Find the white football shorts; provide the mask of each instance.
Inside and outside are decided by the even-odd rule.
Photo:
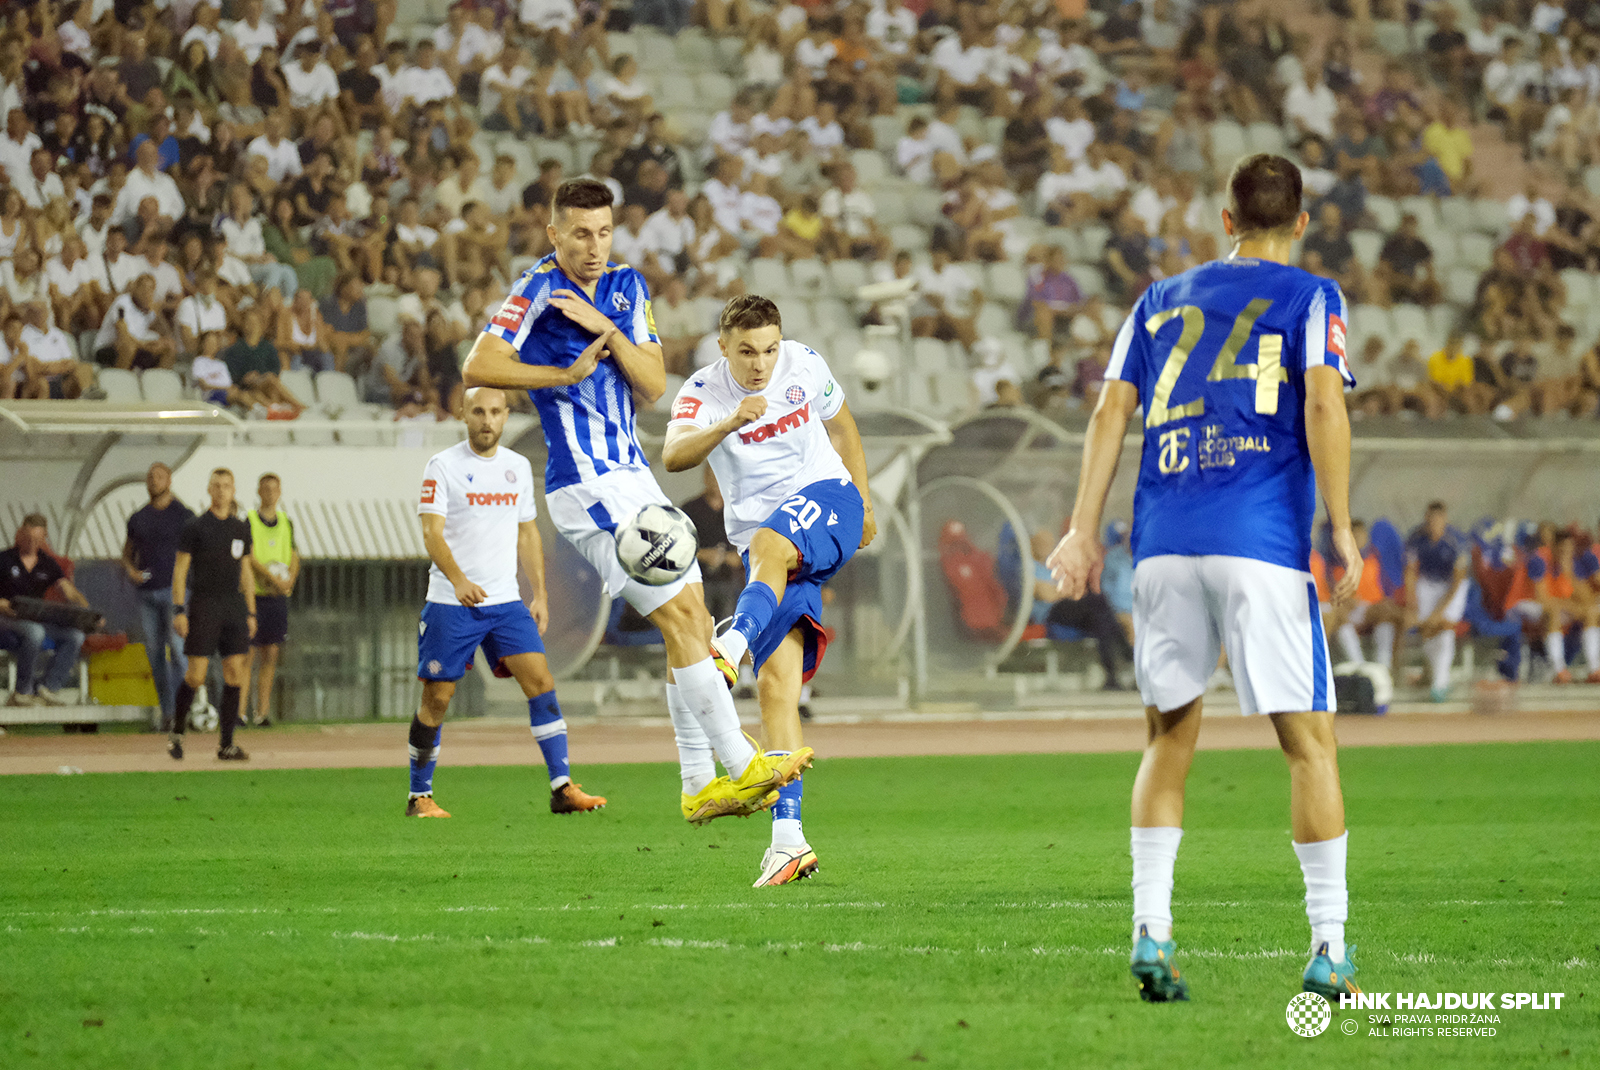
[[[1449,591],[1452,581],[1443,581],[1419,576],[1416,583],[1417,616],[1419,620],[1425,619],[1434,613]],[[1454,595],[1443,608],[1442,613],[1445,620],[1451,623],[1459,623],[1464,613],[1468,590],[1468,583],[1464,578]]]
[[[1225,645],[1242,713],[1247,714],[1336,710],[1333,675],[1312,573],[1242,557],[1162,555],[1146,558],[1135,567],[1133,585],[1134,660],[1142,702],[1164,712],[1182,707],[1203,693]]]
[[[629,578],[616,557],[615,530],[648,504],[673,505],[647,470],[619,468],[548,494],[545,500],[551,520],[561,535],[581,553],[599,573],[610,597],[622,596],[642,615],[647,616],[675,597],[687,584],[702,582],[698,562],[680,579],[664,586],[650,586]]]

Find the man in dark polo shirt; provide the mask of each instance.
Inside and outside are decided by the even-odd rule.
[[[187,711],[205,680],[210,657],[222,656],[224,684],[220,713],[221,738],[217,758],[226,761],[244,760],[249,756],[232,741],[240,714],[242,689],[248,680],[249,642],[256,630],[255,585],[250,551],[251,527],[236,511],[234,475],[227,468],[214,469],[208,482],[209,509],[184,525],[173,570],[172,593],[175,630],[185,639],[184,652],[188,659],[187,670],[176,695],[176,709]],[[182,760],[186,718],[174,717],[167,749],[172,758]]]
[[[182,530],[194,515],[171,491],[171,469],[159,461],[147,470],[146,484],[151,502],[130,516],[120,563],[136,588],[147,655],[160,704],[163,729],[173,724],[176,683],[187,672],[181,639],[173,627],[172,574]]]
[[[21,597],[41,599],[59,585],[60,592],[72,604],[88,608],[88,602],[66,577],[59,563],[46,549],[47,519],[39,514],[28,514],[21,523],[12,547],[0,553],[0,649],[10,650],[17,664],[17,686],[7,703],[12,706],[59,705],[75,704],[77,699],[59,695],[72,683],[85,634],[79,629],[18,618],[10,599]],[[42,685],[34,686],[39,656],[47,640],[54,645],[54,656]]]

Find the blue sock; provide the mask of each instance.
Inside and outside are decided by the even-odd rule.
[[[557,701],[556,694],[553,690],[528,699],[531,731],[542,751],[553,791],[570,780],[566,726]]]
[[[410,796],[431,795],[433,790],[433,776],[439,752],[442,726],[427,726],[415,714],[409,730],[410,774]]]
[[[803,778],[797,778],[778,790],[778,799],[771,808],[773,819],[773,844],[781,846],[799,846],[806,843],[801,825]],[[778,751],[768,751],[769,755],[783,755],[790,752]]]
[[[764,582],[756,581],[747,585],[739,596],[730,629],[737,631],[743,635],[748,645],[752,645],[769,624],[778,607],[778,599],[772,588]]]

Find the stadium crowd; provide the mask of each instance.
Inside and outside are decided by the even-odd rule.
[[[1227,250],[1216,220],[1218,180],[1246,150],[1287,150],[1303,165],[1312,216],[1303,265],[1338,278],[1350,297],[1358,414],[1594,415],[1600,396],[1594,289],[1600,258],[1600,16],[1586,3],[1330,3],[1337,22],[1253,0],[1208,5],[1184,0],[805,0],[521,0],[170,1],[84,0],[8,9],[0,42],[0,396],[99,397],[109,388],[97,369],[178,369],[189,391],[261,416],[294,417],[317,403],[297,369],[354,377],[360,401],[418,419],[445,417],[460,386],[460,358],[518,270],[547,251],[548,199],[561,178],[584,172],[610,184],[618,200],[615,256],[645,270],[672,371],[682,375],[715,352],[706,337],[719,304],[748,285],[782,297],[794,332],[843,365],[870,348],[860,379],[907,382],[904,399],[947,415],[989,403],[1071,408],[1093,399],[1112,332],[1146,285]],[[1481,119],[1527,155],[1525,190],[1508,200],[1478,197]],[[917,341],[862,344],[861,326],[902,325]],[[898,299],[856,297],[863,284],[899,281]]]

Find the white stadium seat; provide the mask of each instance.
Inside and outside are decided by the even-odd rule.
[[[282,385],[304,405],[310,406],[316,404],[317,396],[311,371],[301,368],[280,373],[279,378]]]
[[[98,385],[107,395],[106,400],[114,402],[136,402],[141,399],[140,386],[137,375],[133,371],[113,368],[101,368],[98,372]]]
[[[151,368],[140,372],[140,388],[144,400],[152,402],[174,402],[183,399],[184,387],[182,377],[173,369]]]

